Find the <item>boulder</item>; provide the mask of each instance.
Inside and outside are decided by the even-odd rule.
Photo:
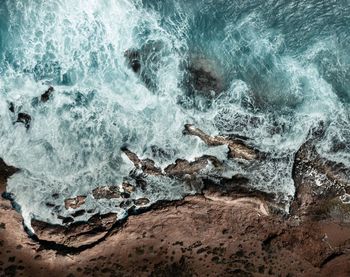
[[[23,123],[27,130],[28,129],[30,128],[30,124],[32,120],[31,116],[29,114],[23,113],[19,113],[17,119],[15,123]]]
[[[50,99],[50,97],[54,91],[54,89],[51,85],[41,96],[41,98],[40,96],[41,101],[45,103],[46,102]]]

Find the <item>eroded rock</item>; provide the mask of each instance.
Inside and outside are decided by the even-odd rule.
[[[206,155],[199,158],[196,158],[195,161],[191,162],[188,161],[183,159],[177,159],[175,163],[170,165],[163,170],[166,172],[167,176],[174,177],[183,177],[186,175],[196,175],[200,173],[204,170],[209,166],[213,166],[213,167],[218,169],[222,167],[222,164],[216,157],[212,156],[208,156]]]
[[[0,179],[4,181],[8,179],[7,178],[16,173],[16,172],[20,170],[12,166],[7,165],[4,161],[4,160],[0,158]]]
[[[121,196],[121,194],[119,186],[105,186],[103,187],[99,187],[93,190],[92,193],[93,197],[96,199],[107,199],[120,198]]]
[[[85,204],[86,196],[76,196],[78,197],[66,199],[65,202],[65,208],[67,209],[71,208],[72,209],[76,209],[80,207]]]
[[[145,206],[149,204],[150,202],[150,200],[146,198],[139,198],[135,200],[134,199],[134,204],[138,206]]]
[[[117,219],[117,214],[112,214],[100,215],[98,214],[93,216],[86,222],[76,222],[71,224],[67,226],[55,225],[47,223],[33,219],[31,222],[31,225],[36,235],[40,241],[50,242],[72,248],[78,248],[90,245],[96,242],[104,237],[112,227],[115,223]]]
[[[122,187],[124,191],[130,194],[135,191],[135,187],[133,186],[127,182],[123,182]]]
[[[133,163],[134,163],[135,167],[141,169],[145,174],[158,176],[163,175],[162,172],[161,168],[159,168],[156,166],[154,161],[150,159],[146,159],[142,160],[134,153],[128,149],[126,148],[122,148],[122,150]]]
[[[318,152],[316,146],[319,139],[322,138],[323,134],[322,129],[311,133],[308,140],[302,145],[296,154],[293,169],[293,177],[296,189],[295,201],[292,204],[292,212],[307,213],[313,213],[317,216],[325,210],[324,207],[332,208],[334,201],[346,193],[350,193],[350,169],[343,164],[328,160],[321,156]]]
[[[184,134],[187,134],[199,137],[204,142],[209,146],[214,146],[227,145],[229,149],[228,156],[230,158],[236,158],[248,160],[256,160],[262,157],[262,155],[259,151],[252,147],[246,144],[243,140],[237,139],[221,136],[210,136],[198,128],[196,128],[190,124],[186,124],[185,127]]]

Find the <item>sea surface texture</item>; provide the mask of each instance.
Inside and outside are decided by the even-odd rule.
[[[350,0],[304,0],[300,1],[272,0],[86,0],[0,0],[0,156],[9,164],[22,169],[9,180],[7,191],[13,194],[28,227],[32,218],[58,224],[73,211],[64,208],[64,199],[87,195],[84,209],[91,211],[74,219],[85,220],[92,214],[114,212],[122,219],[129,213],[120,204],[120,199],[94,199],[90,192],[100,186],[119,186],[129,178],[134,166],[122,151],[121,147],[127,147],[141,158],[150,158],[162,169],[179,158],[190,160],[208,154],[216,156],[228,166],[227,177],[239,174],[248,178],[252,186],[264,191],[274,193],[287,202],[294,196],[292,173],[294,155],[307,138],[310,128],[324,126],[326,133],[317,145],[317,152],[326,159],[350,165]],[[227,135],[243,137],[258,150],[268,154],[268,158],[260,162],[247,162],[226,159],[226,146],[208,147],[201,139],[183,134],[184,125],[190,123],[211,135]],[[175,179],[159,176],[146,176],[148,187],[132,192],[131,199],[148,198],[151,204],[157,201],[179,199],[197,191]],[[220,92],[198,93],[189,86],[189,68],[204,68],[219,79]],[[39,97],[51,86],[55,89],[47,102],[41,101]],[[17,121],[20,112],[31,116],[30,126]],[[139,56],[141,63],[130,65],[131,55]]]

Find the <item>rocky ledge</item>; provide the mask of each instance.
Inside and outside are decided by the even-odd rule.
[[[293,175],[296,187],[296,194],[290,214],[284,213],[277,204],[273,195],[251,189],[245,185],[246,180],[238,176],[233,180],[221,180],[220,190],[216,185],[204,180],[201,195],[187,197],[180,201],[159,203],[144,210],[133,213],[124,222],[117,222],[114,214],[94,215],[88,222],[76,222],[66,226],[52,225],[38,221],[31,222],[37,237],[29,237],[23,228],[21,216],[12,208],[10,202],[4,199],[0,199],[0,276],[221,276],[350,276],[350,206],[348,202],[349,184],[348,169],[343,165],[328,161],[321,157],[314,146],[318,136],[312,135],[296,154]],[[151,160],[140,160],[135,154],[125,149],[126,154],[140,169],[150,174],[162,174],[185,180],[192,174],[201,179],[200,170],[210,162],[216,169],[222,165],[212,157],[203,157],[193,162],[179,160],[162,171],[155,167]],[[233,156],[261,158],[263,156],[240,142],[240,148],[233,147],[233,142],[221,137],[209,137],[188,125],[187,131],[200,137],[209,144],[227,144],[230,153],[235,151]],[[8,167],[1,159],[1,193],[5,188],[6,178],[16,172],[16,168]],[[92,193],[97,197],[114,197],[120,194],[111,188],[99,188]],[[85,201],[83,197],[67,200],[68,208],[79,205]],[[131,189],[126,184],[124,189]]]

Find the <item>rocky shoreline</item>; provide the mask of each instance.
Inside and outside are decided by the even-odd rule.
[[[121,150],[135,167],[122,184],[97,187],[87,194],[73,196],[64,200],[63,207],[69,216],[57,215],[63,224],[52,224],[35,219],[31,220],[31,231],[23,224],[19,206],[11,194],[6,192],[6,180],[18,170],[0,159],[0,192],[3,196],[0,200],[0,276],[198,276],[328,276],[332,274],[338,276],[350,276],[350,169],[344,165],[327,160],[317,153],[316,144],[324,134],[324,127],[321,123],[319,127],[311,131],[307,140],[295,155],[292,175],[296,192],[293,200],[288,204],[276,195],[256,188],[246,176],[227,174],[229,168],[225,162],[212,155],[204,155],[193,160],[180,159],[160,169],[152,158],[141,158],[125,146]],[[227,147],[226,159],[244,162],[258,162],[269,159],[269,154],[259,151],[243,137],[221,136],[212,136],[190,124],[184,126],[183,134],[197,137],[210,147],[219,146]],[[174,180],[196,194],[176,201],[152,200],[144,194],[149,186],[147,176]],[[127,212],[128,216],[120,219],[116,213],[99,214],[85,209],[87,197],[97,200],[109,201],[117,199],[119,207]],[[124,54],[129,58],[132,69],[138,74],[143,58],[137,52],[128,52]],[[196,79],[194,90],[214,84],[216,79],[205,76],[208,80]],[[26,128],[30,128],[31,116],[20,112],[16,123],[23,123]],[[47,102],[54,91],[52,86],[37,101]],[[191,74],[200,76],[204,72],[202,68]],[[45,205],[49,208],[56,208],[49,200]],[[15,106],[11,102],[10,111],[15,113]],[[87,220],[78,219],[83,215],[89,215]],[[59,194],[53,194],[51,199],[58,199]],[[162,149],[154,149],[161,154]]]
[[[137,211],[131,212],[127,220],[117,221],[115,214],[95,215],[86,222],[75,222],[66,226],[52,225],[38,221],[32,221],[32,226],[36,233],[35,237],[29,237],[24,229],[21,216],[13,208],[8,200],[1,198],[0,203],[0,268],[1,276],[193,276],[328,276],[350,276],[350,208],[347,197],[349,192],[348,169],[344,165],[324,160],[318,155],[314,146],[318,133],[314,132],[296,155],[293,173],[296,189],[296,194],[289,214],[283,212],[272,195],[246,187],[243,180],[236,179],[234,183],[226,181],[221,187],[204,180],[201,194],[187,197],[179,201],[158,203]],[[195,178],[184,178],[185,175],[193,175],[200,179],[200,170],[208,162],[208,156],[194,162],[178,161],[164,172],[193,183]],[[149,174],[161,174],[151,161],[143,161],[130,151],[127,156],[138,166]],[[1,162],[1,194],[5,191],[6,179],[17,170]],[[221,138],[210,138],[196,129],[189,129],[208,143],[233,144]],[[229,154],[233,151],[240,154],[248,152],[247,159],[255,153],[246,148],[229,147]],[[109,197],[115,191],[94,191],[100,197]],[[81,200],[67,202],[71,205],[78,205]],[[319,184],[318,176],[322,176],[322,185]]]

